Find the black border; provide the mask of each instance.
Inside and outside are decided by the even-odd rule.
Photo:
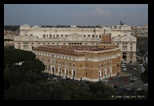
[[[58,103],[63,104],[61,105],[65,105],[69,104],[74,105],[109,105],[109,106],[113,103],[113,105],[119,105],[119,103],[123,105],[135,105],[134,103],[135,103],[134,101],[131,100],[129,103],[129,100],[127,104],[125,100],[121,101],[111,101],[113,102],[108,101],[88,101],[89,104],[86,103],[84,104],[83,100],[82,102],[78,101],[75,103],[71,104],[71,102],[70,101],[66,104],[64,104],[62,103],[64,102],[60,102],[56,101],[55,100],[55,104],[54,103],[54,102],[49,102],[49,106],[50,105],[58,105]],[[83,3],[87,1],[83,1],[77,4],[106,4],[110,2],[111,1],[108,1],[102,0],[98,2],[99,1],[89,0],[88,3]],[[21,1],[17,1],[19,2],[15,1],[6,0],[3,2],[6,4],[12,4],[17,3],[15,4],[26,3],[30,3],[31,2],[32,4],[36,4],[38,3],[33,3],[36,1],[31,1],[29,2],[29,0]],[[60,2],[60,4],[71,4],[69,3],[73,4],[78,2],[80,1],[62,1],[64,2]],[[149,4],[144,0],[145,1],[140,1],[140,3],[135,2],[134,0],[132,1],[131,1],[130,0],[126,2],[131,2],[134,4]],[[152,50],[153,49],[149,49],[150,51],[151,56],[149,56],[152,58],[149,58],[149,62],[151,65],[148,66],[151,66],[152,64],[153,62],[152,53],[151,54]],[[125,2],[124,0],[122,1],[117,0],[117,1],[112,2],[111,4],[115,4],[113,3],[119,4],[123,3],[124,4],[128,4],[123,2]],[[1,81],[5,80],[4,79],[4,73],[2,69],[1,69],[0,73],[1,77],[0,75]],[[136,105],[140,105],[141,102],[142,105],[146,105],[147,101],[137,101],[136,103],[137,103]],[[55,0],[55,1],[52,0],[51,2],[45,3],[46,4],[50,3],[53,4],[58,4],[59,0]],[[149,68],[150,71],[149,78],[153,77],[152,75],[154,75],[154,74],[152,74],[153,70],[152,66],[151,68]],[[151,95],[151,98],[149,97],[149,100],[153,98],[152,92],[148,93]],[[149,28],[150,31],[149,32],[151,33],[149,37],[153,37],[152,32]],[[1,96],[3,96],[2,99],[4,98],[4,90],[3,93],[1,91]],[[4,47],[1,43],[2,48],[1,46],[1,51],[4,50]],[[3,57],[4,57],[1,53],[1,57],[2,56],[0,60],[3,61]],[[3,7],[3,9],[1,9],[2,12],[4,8],[4,5],[3,3],[3,6],[0,7]],[[151,88],[152,83],[150,81],[149,79],[150,85]],[[37,2],[42,3],[42,1],[37,1]],[[150,18],[149,16],[149,19],[152,18],[152,14]],[[151,46],[151,48],[152,48],[151,44],[150,43],[149,47]],[[149,41],[153,39],[152,38],[150,39],[149,40]],[[2,64],[4,62],[1,62],[1,66]],[[99,3],[99,2],[103,2],[104,3]],[[4,39],[3,37],[1,40]],[[0,83],[4,84],[3,83],[3,82]],[[3,36],[2,34],[1,37]],[[1,86],[2,89],[2,84]],[[1,32],[3,32],[2,30]],[[1,67],[3,67],[2,65]],[[34,105],[36,105],[35,103]],[[151,24],[152,26],[152,23]]]

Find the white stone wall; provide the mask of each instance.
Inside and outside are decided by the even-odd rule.
[[[14,41],[15,48],[17,48],[25,50],[25,47],[29,47],[26,50],[32,51],[32,46],[35,47],[43,45],[71,45],[68,43],[81,43],[81,45],[95,45],[102,40],[102,35],[111,33],[112,41],[120,45],[118,45],[122,52],[121,53],[125,52],[133,52],[133,61],[136,61],[136,37],[132,36],[131,35],[131,26],[127,25],[119,25],[107,27],[106,26],[101,28],[80,28],[76,27],[64,28],[42,28],[38,26],[34,26],[32,27],[28,25],[25,24],[25,25],[20,26],[20,36],[14,38],[15,43]],[[125,48],[124,50],[122,49],[124,44],[122,43],[126,43],[127,47],[125,51]],[[26,42],[28,42],[28,44],[23,44]],[[129,59],[129,53],[128,54],[128,61]],[[132,51],[131,49],[132,46]],[[94,38],[93,36],[94,34]],[[45,39],[44,37],[45,35]]]
[[[112,40],[114,42],[118,45],[121,50],[122,57],[124,52],[125,52],[127,57],[125,58],[127,58],[126,62],[131,62],[129,61],[136,62],[136,44],[137,40],[136,42],[136,37],[132,36],[128,34],[126,35],[113,37]],[[132,54],[133,55],[132,59],[130,59],[130,55]],[[132,50],[131,48],[132,46]]]

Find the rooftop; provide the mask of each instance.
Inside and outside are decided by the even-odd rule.
[[[99,48],[96,46],[40,46],[32,49],[35,51],[43,51],[52,53],[56,53],[69,55],[78,56],[84,56],[84,54],[77,54],[75,51],[75,50],[84,51],[84,50],[89,51],[100,51],[112,49],[113,48]]]

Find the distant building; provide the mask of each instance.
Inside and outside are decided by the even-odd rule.
[[[127,62],[134,62],[132,63],[136,62],[136,37],[132,36],[131,37],[128,33],[128,35],[118,36],[112,38],[112,41],[116,43],[117,46],[121,49],[122,61]]]
[[[106,35],[110,35],[111,37],[112,38],[118,36],[122,36],[126,34],[129,36],[131,36],[131,26],[125,24],[121,25],[109,26],[90,26],[80,27],[75,25],[71,25],[71,27],[54,27],[48,28],[50,27],[31,26],[30,26],[26,24],[20,26],[20,36],[16,36],[14,39],[14,45],[16,49],[20,49],[25,50],[32,51],[33,48],[36,47],[44,45],[59,45],[82,46],[95,46],[99,44],[101,44],[103,36]],[[129,43],[135,41],[131,41],[130,39]],[[136,43],[134,43],[134,48],[136,45]],[[135,62],[135,61],[136,60],[132,61]]]
[[[138,41],[137,45],[137,49],[141,50],[145,50],[143,51],[148,52],[148,36],[138,36],[137,39],[137,43]]]
[[[95,45],[86,45],[82,46],[78,45],[61,45],[49,46],[51,45],[45,46],[41,46],[34,48],[33,47],[33,51],[36,55],[36,59],[37,58],[42,61],[45,65],[46,66],[45,71],[45,72],[66,78],[68,78],[76,80],[85,80],[95,82],[112,77],[117,75],[117,73],[121,71],[121,52],[120,50],[115,44],[111,43],[111,39],[110,36],[106,36],[108,35],[104,36],[104,40],[99,44],[94,46]]]

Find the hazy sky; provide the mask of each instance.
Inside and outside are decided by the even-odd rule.
[[[141,25],[148,25],[148,4],[4,4],[4,25],[20,25],[24,24],[35,25],[107,25],[105,24],[111,25],[115,25],[119,24],[120,20],[124,21],[127,24],[132,26]]]

